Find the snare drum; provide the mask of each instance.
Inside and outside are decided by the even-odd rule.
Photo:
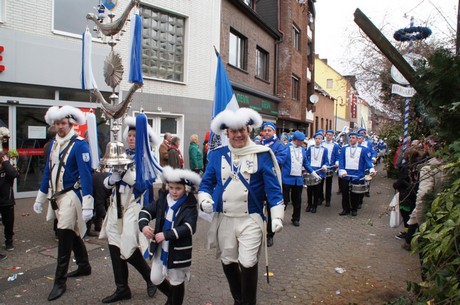
[[[334,175],[335,171],[335,170],[331,168],[332,169],[328,169],[326,172],[326,177],[332,177]]]
[[[314,186],[320,184],[321,180],[322,179],[318,179],[311,175],[304,175],[303,177],[304,183],[304,187],[310,186]]]
[[[363,194],[368,192],[369,190],[369,185],[367,182],[363,184],[355,184],[351,183],[350,186],[350,192],[357,194]]]

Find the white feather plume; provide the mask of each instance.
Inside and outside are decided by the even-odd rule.
[[[75,124],[82,125],[86,123],[86,119],[84,113],[80,109],[70,106],[66,105],[61,107],[55,106],[50,107],[45,115],[45,120],[50,126],[54,124],[55,121],[64,119],[66,117],[71,119]]]
[[[173,169],[173,168],[169,166],[164,166],[163,169],[162,176],[162,180],[166,182],[171,182],[184,183],[191,186],[197,186],[201,183],[201,179],[200,175],[190,170],[186,169]]]
[[[127,142],[128,136],[128,132],[130,127],[135,128],[136,126],[136,118],[133,116],[127,116],[124,120],[124,125],[125,123],[126,127],[123,132],[123,141]],[[152,127],[149,125],[147,125],[149,137],[150,142],[152,146],[156,146],[160,145],[162,141],[159,135],[154,132]]]
[[[214,133],[218,134],[222,134],[224,130],[228,128],[235,129],[239,129],[244,127],[249,126],[253,128],[259,128],[262,124],[263,120],[259,113],[252,109],[248,108],[239,108],[237,111],[225,110],[221,112],[215,117],[211,123],[211,129]]]

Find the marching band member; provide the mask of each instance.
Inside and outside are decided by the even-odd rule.
[[[334,131],[332,130],[326,130],[326,139],[322,143],[323,147],[327,148],[328,152],[328,158],[330,167],[337,169],[339,165],[339,161],[340,149],[339,145],[333,141]],[[331,203],[331,198],[333,175],[329,176],[326,176],[325,181],[325,198],[326,202],[325,207],[329,207]],[[321,187],[321,192],[323,191],[323,187]]]
[[[317,173],[321,180],[320,184],[309,186],[307,187],[308,203],[306,210],[307,212],[316,213],[317,206],[321,198],[320,193],[323,187],[323,180],[329,164],[328,153],[328,149],[321,145],[323,138],[322,133],[318,133],[314,135],[315,145],[308,147],[306,154],[306,159],[308,160],[309,168],[309,172],[320,172]]]

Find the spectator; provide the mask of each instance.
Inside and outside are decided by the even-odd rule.
[[[183,168],[184,166],[184,160],[181,151],[179,150],[180,142],[180,138],[178,137],[173,137],[170,143],[170,146],[168,152],[168,165],[172,167],[173,168]]]
[[[198,135],[194,134],[190,137],[189,155],[189,159],[190,169],[197,173],[201,175],[203,172],[203,155],[199,147],[198,141],[199,143]]]
[[[5,152],[0,152],[0,215],[1,213],[4,229],[5,244],[5,248],[8,252],[14,250],[13,240],[14,230],[14,209],[15,201],[13,187],[14,181],[19,175],[18,171],[16,170],[10,162],[8,156]]]
[[[208,157],[209,141],[210,135],[210,131],[207,131],[205,135],[205,139],[203,143],[203,171],[205,171],[208,160],[207,157]]]
[[[166,132],[164,135],[164,139],[162,143],[159,148],[160,165],[163,167],[168,165],[168,152],[170,147],[170,143],[173,137],[170,132]]]

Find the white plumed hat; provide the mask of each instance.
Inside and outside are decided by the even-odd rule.
[[[222,134],[224,130],[228,128],[235,129],[239,129],[248,126],[253,128],[257,128],[261,126],[263,121],[259,113],[252,109],[248,108],[239,108],[237,111],[225,110],[219,113],[213,120],[211,124],[211,129],[214,133],[218,134]]]
[[[49,126],[53,125],[55,121],[65,119],[63,118],[68,118],[70,123],[75,124],[82,125],[86,123],[86,118],[84,114],[80,109],[70,106],[66,105],[61,107],[55,106],[50,107],[45,115],[45,120]]]
[[[169,166],[164,166],[163,169],[162,176],[162,180],[168,183],[171,182],[184,184],[190,186],[197,186],[201,183],[201,179],[200,175],[190,170],[186,169],[173,169],[173,168]]]
[[[130,128],[136,128],[136,118],[132,116],[128,116],[124,119],[124,123],[127,127],[124,129],[123,136],[123,140],[126,142],[128,138],[128,133]],[[149,125],[147,125],[150,143],[153,145],[151,146],[157,146],[162,142],[160,137],[156,134],[154,133],[153,128]]]

